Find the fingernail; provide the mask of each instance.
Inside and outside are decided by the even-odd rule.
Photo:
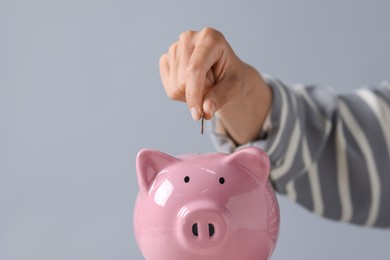
[[[199,114],[198,110],[194,107],[193,106],[190,110],[192,116],[195,121],[198,121],[199,119]]]
[[[210,111],[211,117],[213,117],[216,111],[216,103],[213,101],[211,101],[210,104]]]

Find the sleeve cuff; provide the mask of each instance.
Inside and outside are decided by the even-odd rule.
[[[273,131],[272,115],[272,111],[274,108],[274,106],[281,103],[273,101],[270,110],[267,115],[260,132],[257,138],[245,144],[241,145],[237,145],[234,140],[230,137],[222,124],[219,119],[217,115],[215,115],[211,122],[209,131],[212,142],[217,151],[225,153],[231,153],[235,151],[244,147],[251,146],[256,146],[264,150],[269,146],[268,141],[269,137],[269,133]],[[264,77],[264,78],[271,89],[274,93],[273,86],[275,84],[269,84],[273,79],[268,76]],[[275,109],[278,111],[281,109]],[[278,99],[278,97],[275,98]]]

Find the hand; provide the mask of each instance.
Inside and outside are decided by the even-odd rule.
[[[172,99],[186,102],[190,110],[194,120],[198,120],[203,112],[206,119],[210,119],[214,114],[218,110],[224,105],[235,98],[241,93],[244,86],[245,74],[244,65],[235,54],[222,34],[214,29],[206,28],[199,32],[192,31],[188,31],[181,34],[178,42],[173,43],[170,47],[168,53],[161,56],[160,63],[161,78],[167,94]]]
[[[239,143],[248,141],[258,134],[267,112],[271,101],[271,93],[258,72],[238,58],[226,40],[222,33],[210,28],[206,28],[201,31],[188,31],[181,34],[178,41],[170,46],[168,53],[162,55],[160,59],[160,74],[166,93],[171,99],[186,102],[194,120],[199,120],[203,112],[205,119],[211,119],[217,111],[224,126],[234,140]]]

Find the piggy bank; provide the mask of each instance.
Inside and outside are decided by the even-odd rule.
[[[192,154],[174,157],[158,151],[145,149],[140,151],[136,160],[136,166],[139,189],[134,211],[134,229],[137,243],[146,260],[265,260],[270,258],[277,240],[280,221],[280,216],[278,204],[273,189],[268,180],[270,165],[267,155],[261,150],[255,147],[247,147],[230,154],[215,153],[207,154]]]

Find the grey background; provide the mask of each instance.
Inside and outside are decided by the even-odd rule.
[[[390,44],[390,1],[293,1],[289,0],[259,1],[120,1],[80,0],[56,1],[0,0],[0,260],[103,259],[143,259],[134,241],[132,226],[132,209],[137,191],[134,164],[136,153],[143,147],[155,148],[174,155],[191,152],[209,152],[214,150],[207,136],[200,136],[200,124],[193,122],[184,104],[173,102],[166,97],[159,78],[158,59],[178,37],[179,32],[211,26],[222,31],[240,57],[260,70],[280,78],[289,83],[320,83],[334,86],[337,91],[342,92],[389,78]],[[390,232],[386,230],[375,230],[337,223],[320,218],[279,196],[282,215],[280,238],[273,259],[390,259]]]

